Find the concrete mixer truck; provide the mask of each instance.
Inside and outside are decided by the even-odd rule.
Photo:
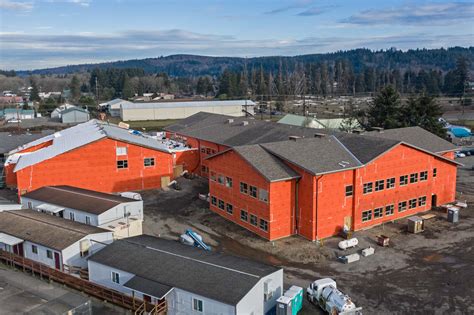
[[[307,298],[311,303],[319,305],[326,313],[333,315],[362,315],[362,308],[357,306],[351,301],[350,297],[338,290],[336,283],[333,279],[327,278],[317,280],[310,284],[306,292]]]

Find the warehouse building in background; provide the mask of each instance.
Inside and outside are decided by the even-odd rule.
[[[240,117],[254,114],[254,108],[256,104],[250,100],[188,100],[190,101],[175,100],[171,101],[143,103],[138,103],[124,102],[120,103],[120,116],[123,121],[159,120],[172,119],[183,119],[200,112],[205,112],[236,117]],[[112,105],[116,106],[117,104]]]

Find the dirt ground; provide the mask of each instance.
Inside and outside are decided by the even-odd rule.
[[[365,314],[474,314],[474,286],[471,281],[474,277],[474,255],[472,243],[474,239],[474,169],[474,157],[466,157],[459,161],[467,166],[458,168],[458,199],[469,201],[469,207],[461,212],[459,223],[453,224],[446,221],[446,213],[439,211],[429,211],[437,216],[425,222],[425,231],[417,235],[406,233],[406,218],[354,234],[359,240],[359,247],[344,253],[337,248],[337,244],[341,239],[336,237],[325,240],[321,243],[311,242],[296,236],[273,242],[266,241],[209,211],[207,203],[198,198],[198,193],[208,193],[207,181],[200,179],[180,179],[182,190],[156,191],[141,192],[145,202],[145,212],[144,233],[176,240],[187,228],[192,228],[202,234],[205,242],[216,250],[254,259],[285,268],[285,288],[294,284],[305,288],[315,279],[323,277],[333,277],[344,293],[349,294],[358,306],[362,306]],[[348,265],[340,263],[336,258],[342,254],[357,252],[369,246],[375,247],[375,254]],[[382,248],[375,243],[376,236],[381,234],[390,236],[390,247]],[[323,314],[317,307],[305,302],[302,314]]]

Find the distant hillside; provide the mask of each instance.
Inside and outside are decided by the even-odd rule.
[[[141,68],[147,73],[165,73],[174,77],[186,77],[207,75],[218,76],[226,69],[235,70],[242,69],[245,63],[249,69],[253,67],[258,68],[263,67],[263,71],[276,71],[282,65],[286,71],[293,71],[298,65],[312,63],[325,62],[331,62],[342,59],[347,60],[352,64],[356,73],[367,66],[384,69],[409,69],[413,70],[426,69],[435,69],[445,71],[454,68],[456,60],[459,56],[464,56],[471,61],[471,70],[474,66],[474,47],[465,48],[459,47],[444,49],[422,49],[403,51],[393,49],[382,51],[372,51],[368,49],[358,49],[331,53],[294,56],[290,57],[282,56],[245,58],[231,57],[213,57],[193,55],[172,55],[164,57],[131,60],[92,64],[72,65],[68,66],[30,71],[17,71],[18,75],[40,74],[44,75],[53,74],[66,74],[90,71],[95,68],[105,69],[110,68]]]

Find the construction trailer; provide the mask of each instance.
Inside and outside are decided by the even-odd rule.
[[[64,219],[54,216],[27,209],[22,210],[13,210],[0,212],[0,250],[13,253],[56,269],[63,271],[67,268],[87,268],[87,258],[94,253],[113,241],[113,236],[111,231]]]
[[[199,113],[166,128],[168,138],[184,140],[189,146],[200,150],[199,168],[195,173],[209,178],[210,206],[212,211],[268,240],[274,240],[296,234],[311,240],[316,240],[339,234],[345,227],[352,232],[426,211],[432,207],[455,200],[457,164],[453,157],[454,145],[419,127],[413,127],[379,131],[362,134],[351,134],[323,129],[314,129],[280,124],[243,117],[234,117],[205,113]]]
[[[277,299],[281,296],[283,289],[283,270],[278,268],[242,258],[205,250],[173,241],[144,235],[116,241],[89,258],[89,281],[153,303],[167,302],[168,314],[237,314],[241,315],[256,314],[265,314],[274,311]]]
[[[143,201],[112,194],[103,193],[69,186],[46,186],[20,196],[23,207],[85,224],[99,227],[113,232],[114,238],[121,238],[139,235],[143,234]]]

